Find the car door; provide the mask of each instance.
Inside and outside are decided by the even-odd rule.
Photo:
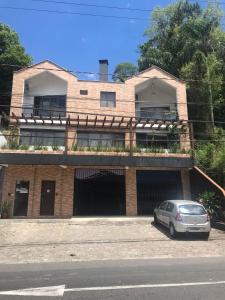
[[[167,201],[164,201],[164,202],[160,204],[158,211],[158,216],[157,216],[159,221],[163,223],[164,223],[165,211],[165,210],[167,206]]]
[[[170,221],[172,213],[173,213],[174,205],[173,203],[169,202],[168,202],[164,215],[164,222],[168,227],[170,222]]]

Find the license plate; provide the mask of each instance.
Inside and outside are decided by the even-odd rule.
[[[192,227],[188,229],[190,230],[188,231],[198,231],[202,228],[196,227]]]

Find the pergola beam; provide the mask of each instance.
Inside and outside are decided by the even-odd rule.
[[[111,119],[107,119],[107,115],[101,115],[103,118],[99,118],[100,114],[97,114],[77,113],[75,118],[70,118],[70,116],[61,118],[63,117],[59,116],[55,118],[51,116],[47,117],[39,116],[34,116],[32,113],[30,117],[25,116],[23,113],[19,116],[12,112],[11,118],[16,120],[17,123],[20,123],[20,120],[24,119],[26,124],[29,123],[29,119],[32,119],[34,123],[40,125],[42,124],[55,125],[55,120],[59,122],[59,125],[64,126],[66,122],[70,128],[72,126],[90,128],[102,128],[111,129],[111,128],[124,130],[132,128],[133,129],[140,128],[161,130],[168,129],[171,125],[171,127],[176,128],[181,127],[179,128],[183,129],[188,126],[188,122],[183,120],[178,121],[172,120],[166,120],[162,119],[154,120],[144,118],[117,116],[111,116]],[[90,119],[90,115],[94,117]],[[41,123],[37,122],[39,119]]]

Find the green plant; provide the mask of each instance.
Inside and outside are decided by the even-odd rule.
[[[222,204],[220,199],[215,193],[210,191],[207,191],[200,194],[199,197],[198,201],[204,206],[211,218],[214,218],[219,216],[221,211],[221,204]]]
[[[42,150],[42,146],[38,145],[35,145],[34,148],[34,150]]]
[[[78,151],[78,147],[77,144],[74,144],[72,148],[72,151]]]
[[[14,150],[19,149],[19,146],[17,141],[13,140],[12,140],[8,142],[8,149],[13,149]]]
[[[3,201],[1,205],[1,218],[4,218],[5,219],[10,217],[11,210],[11,206],[12,208],[11,202],[7,201]]]
[[[20,145],[19,148],[21,150],[28,150],[29,149],[29,145]]]
[[[53,145],[52,148],[53,151],[58,151],[59,150],[59,146],[57,145]]]
[[[46,150],[47,152],[48,148],[47,146],[36,145],[35,147],[34,145],[34,150]]]

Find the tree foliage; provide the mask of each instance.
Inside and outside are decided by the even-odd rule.
[[[18,70],[20,67],[12,67],[7,65],[17,65],[22,67],[27,66],[31,63],[32,60],[30,56],[25,53],[25,50],[20,43],[17,33],[13,30],[7,25],[0,23],[0,101],[1,105],[6,105],[6,107],[0,106],[0,112],[9,110],[11,96],[10,95],[12,88],[12,83],[13,71]],[[3,66],[4,63],[6,66]]]
[[[215,128],[214,133],[211,137],[211,141],[207,142],[198,142],[197,145],[195,152],[195,158],[196,162],[200,168],[201,168],[206,172],[219,183],[223,186],[225,187],[225,130],[224,130],[220,128]]]
[[[135,65],[129,62],[124,62],[117,65],[113,74],[112,79],[117,82],[124,82],[127,78],[131,77],[137,73],[138,69],[139,68]]]
[[[221,23],[223,12],[218,9],[218,6],[209,5],[205,8],[200,7],[198,3],[189,2],[186,0],[181,0],[164,8],[157,7],[152,13],[150,27],[144,32],[148,40],[139,47],[140,55],[138,62],[140,71],[146,69],[152,65],[156,65],[178,77],[184,79],[187,83],[187,94],[189,119],[204,121],[194,123],[194,130],[195,138],[202,141],[197,143],[197,147],[195,154],[197,164],[222,185],[225,186],[225,132],[221,129],[214,128],[215,125],[225,127],[223,123],[214,123],[214,120],[225,121],[225,34]]]
[[[156,7],[152,13],[149,27],[145,30],[146,42],[139,46],[140,56],[138,60],[139,71],[143,71],[153,65],[158,66],[170,73],[186,81],[187,85],[187,95],[189,119],[204,121],[194,123],[194,130],[195,138],[202,141],[197,143],[196,156],[197,164],[210,174],[219,182],[225,186],[225,133],[221,134],[217,128],[213,129],[215,125],[225,128],[225,124],[213,122],[215,120],[225,122],[225,34],[221,22],[223,14],[216,4],[209,3],[207,7],[204,8],[199,5],[197,1],[193,3],[186,0],[178,0],[178,1],[163,8]],[[220,143],[214,141],[220,139]]]
[[[191,3],[181,0],[176,3],[163,8],[156,8],[152,14],[150,27],[146,30],[145,34],[147,38],[146,42],[140,46],[140,57],[138,61],[140,71],[144,70],[153,64],[158,66],[178,77],[182,78],[188,82],[187,89],[187,93],[189,105],[189,118],[198,120],[213,121],[213,119],[222,120],[225,113],[225,37],[225,33],[220,25],[222,12],[215,7],[209,6],[206,8],[201,8],[198,3]],[[212,126],[207,126],[204,123],[195,125],[195,135],[206,133],[211,133]]]

